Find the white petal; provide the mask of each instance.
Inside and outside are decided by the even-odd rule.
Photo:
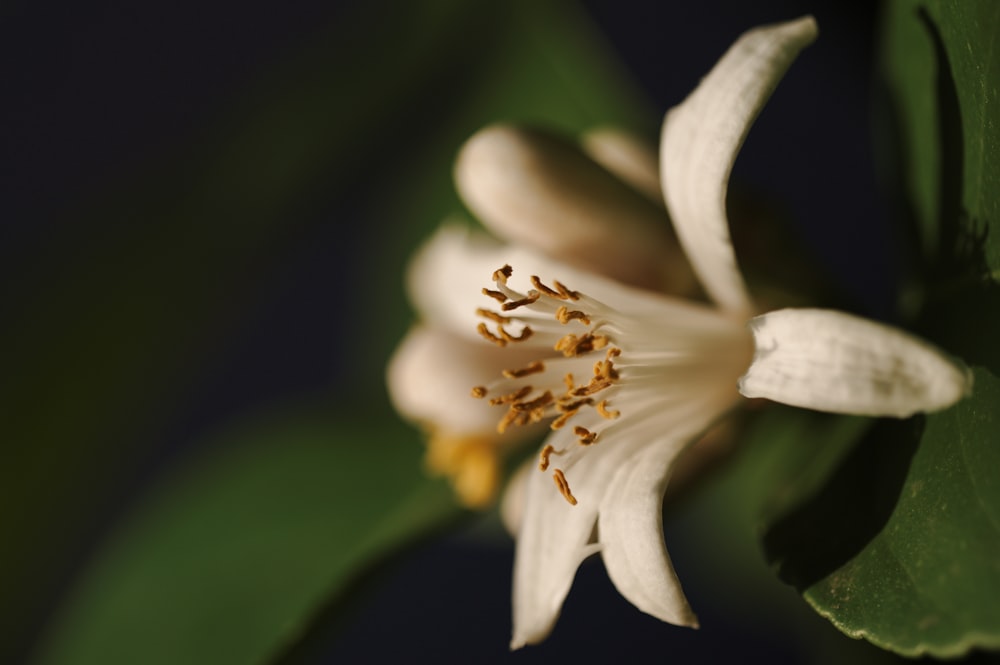
[[[588,155],[607,170],[645,195],[659,206],[664,202],[660,183],[658,155],[654,146],[627,132],[616,128],[606,127],[589,131],[582,137],[582,146]]]
[[[664,492],[678,456],[736,403],[735,391],[725,385],[716,385],[694,392],[689,392],[644,426],[645,434],[635,432],[634,437],[652,439],[641,451],[630,455],[616,472],[601,502],[599,521],[599,533],[603,559],[609,575],[619,592],[640,610],[669,623],[697,628],[697,620],[684,595],[669,558],[663,538],[662,505]]]
[[[647,291],[627,287],[615,281],[575,268],[519,246],[500,244],[481,233],[475,233],[456,225],[445,225],[418,251],[411,264],[407,284],[411,301],[427,322],[487,344],[476,332],[476,325],[483,320],[475,314],[476,308],[494,308],[496,303],[480,292],[483,287],[493,288],[491,277],[493,271],[508,263],[515,269],[510,285],[524,292],[531,289],[530,276],[537,275],[544,281],[550,283],[555,280],[618,309],[639,312],[655,312],[682,320],[710,322],[721,318],[712,308],[678,298],[671,298]],[[517,347],[539,349],[533,337]],[[546,353],[551,353],[551,348],[545,347]]]
[[[570,448],[569,456],[551,458],[553,468],[563,468],[578,505],[570,506],[556,488],[550,474],[536,471],[529,477],[523,518],[517,541],[514,577],[514,632],[512,648],[543,640],[553,628],[580,561],[596,549],[590,541],[597,514],[609,508],[613,511],[607,532],[600,530],[600,548],[621,546],[612,540],[620,535],[626,539],[625,547],[635,544],[637,538],[648,544],[653,537],[659,541],[659,559],[654,553],[641,556],[641,567],[629,567],[619,551],[613,554],[608,569],[620,592],[642,609],[656,616],[684,617],[683,612],[669,613],[655,604],[632,598],[635,585],[625,578],[626,570],[651,572],[654,594],[669,589],[669,560],[662,545],[662,523],[653,524],[644,512],[643,533],[621,533],[628,529],[621,509],[642,507],[624,497],[625,486],[611,482],[621,468],[633,468],[645,449],[653,444],[647,466],[655,468],[656,480],[665,480],[666,469],[679,450],[728,410],[739,397],[731,385],[705,384],[705,388],[667,396],[652,415],[616,421],[616,431],[605,430],[606,437],[581,456],[570,427],[557,431],[546,441],[557,449]],[[611,490],[615,492],[610,504],[607,499]],[[630,401],[621,400],[623,410]],[[662,487],[656,488],[662,501]]]
[[[527,485],[533,471],[537,471],[538,463],[536,459],[531,459],[521,464],[508,480],[503,495],[500,506],[500,517],[505,528],[512,537],[516,537],[524,517],[527,489]]]
[[[525,498],[525,510],[516,544],[513,587],[513,633],[510,647],[514,650],[527,644],[540,642],[550,633],[581,562],[597,549],[590,542],[597,516],[599,501],[592,498],[571,507],[557,490],[550,475],[536,468],[528,477]],[[572,444],[572,433],[566,428],[556,433],[547,440],[557,446]]]
[[[638,286],[686,294],[694,285],[694,278],[675,238],[664,210],[602,168],[571,142],[537,131],[501,125],[482,129],[463,146],[456,163],[455,180],[462,198],[484,225],[500,237],[563,261]]]
[[[392,403],[398,412],[416,422],[432,426],[436,431],[447,436],[474,436],[497,437],[496,426],[501,414],[485,400],[472,398],[471,387],[489,382],[505,368],[526,362],[525,352],[518,349],[499,349],[480,339],[465,339],[439,328],[416,326],[408,332],[388,362],[387,383]],[[509,438],[514,442],[524,428],[514,428]]]
[[[940,410],[953,404],[972,390],[971,374],[929,343],[895,328],[836,311],[812,309],[785,309],[766,314],[749,321],[756,343],[754,362],[739,383],[740,392],[746,397],[762,397],[792,405],[824,411],[864,415],[906,417],[918,412]]]
[[[492,286],[490,279],[492,272],[504,264],[499,255],[505,247],[483,233],[473,233],[458,224],[445,224],[420,247],[411,260],[407,274],[407,289],[409,297],[422,319],[432,325],[445,328],[456,334],[481,340],[475,329],[480,320],[475,314],[475,310],[488,302],[481,292],[482,287]]]
[[[751,30],[740,37],[689,97],[666,115],[661,138],[661,175],[665,201],[681,243],[706,291],[722,308],[741,313],[751,311],[750,299],[735,261],[726,214],[726,194],[732,166],[752,123],[776,85],[800,50],[815,39],[818,27],[811,16],[794,21]]]
[[[675,458],[683,445],[651,446],[635,459],[624,465],[616,473],[601,507],[599,518],[599,530],[604,562],[609,576],[620,593],[640,610],[672,624],[697,627],[697,619],[689,605],[672,566],[664,541],[662,517],[663,496]],[[685,443],[672,441],[673,445]]]

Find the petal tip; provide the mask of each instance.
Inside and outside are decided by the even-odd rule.
[[[812,309],[786,309],[768,313],[749,321],[755,344],[755,355],[749,368],[737,383],[740,394],[749,398],[761,397],[791,405],[829,412],[873,416],[905,418],[921,412],[936,412],[950,407],[972,392],[973,376],[968,367],[928,342],[902,330],[841,312]]]

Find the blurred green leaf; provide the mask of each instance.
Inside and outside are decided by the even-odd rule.
[[[985,266],[994,276],[1000,268],[1000,234],[987,232],[1000,221],[1000,195],[995,184],[1000,182],[1000,134],[996,122],[1000,100],[1000,31],[1000,6],[988,0],[949,2],[942,0],[892,0],[886,4],[881,58],[902,150],[898,158],[907,195],[927,254],[949,256],[962,248],[954,245],[962,240],[977,241],[984,252]]]
[[[975,367],[974,395],[946,411],[905,421],[877,421],[858,444],[839,457],[826,453],[812,461],[788,456],[788,466],[776,476],[811,486],[774,500],[764,536],[765,551],[781,577],[803,592],[808,602],[844,632],[904,655],[958,656],[974,648],[1000,648],[1000,487],[995,477],[1000,464],[1000,423],[995,416],[1000,400],[1000,296],[995,279],[1000,258],[1000,129],[995,120],[1000,112],[1000,4],[896,0],[886,5],[883,63],[902,140],[901,168],[910,210],[922,247],[923,310],[916,326],[920,332]],[[847,433],[844,445],[858,438]]]
[[[355,390],[381,391],[382,363],[410,318],[401,287],[401,266],[415,245],[444,216],[458,210],[449,177],[451,160],[461,141],[483,123],[503,119],[540,122],[572,133],[605,121],[640,128],[646,117],[627,78],[615,67],[579,8],[569,2],[474,4],[451,1],[356,8],[335,25],[320,27],[300,51],[254,77],[254,85],[176,149],[68,214],[59,236],[15,267],[6,283],[0,386],[4,444],[0,509],[0,661],[21,653],[52,599],[132,477],[224,344],[246,326],[268,281],[280,274],[297,244],[307,242],[314,227],[333,225],[357,266],[375,266],[348,285],[331,285],[331,305],[365,312],[366,326],[345,327],[343,359]],[[336,204],[349,195],[362,200],[362,208],[343,211]]]
[[[354,414],[324,409],[324,414],[279,416],[245,424],[216,441],[202,442],[205,453],[167,476],[133,512],[112,540],[102,548],[48,634],[38,663],[55,664],[211,663],[215,665],[263,662],[276,648],[296,638],[308,616],[326,600],[343,592],[362,571],[381,560],[383,553],[458,514],[447,487],[422,476],[419,460],[421,451],[407,428],[389,418],[361,420]]]

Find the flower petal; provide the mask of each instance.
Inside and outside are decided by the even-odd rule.
[[[525,490],[525,508],[516,545],[513,581],[513,633],[510,647],[515,650],[527,644],[541,642],[551,631],[580,564],[586,557],[598,550],[591,542],[599,501],[596,497],[581,501],[575,506],[569,505],[553,484],[552,477],[536,469],[528,477]],[[547,441],[557,446],[572,444],[572,434],[568,429],[556,432]]]
[[[659,160],[654,144],[648,144],[639,138],[623,130],[612,127],[602,127],[586,132],[581,141],[584,151],[596,162],[623,181],[644,194],[659,207],[663,205],[663,200],[659,172]]]
[[[714,385],[685,395],[672,403],[650,423],[644,425],[645,434],[636,431],[632,437],[651,439],[640,452],[631,454],[614,475],[601,502],[599,518],[599,531],[603,559],[609,576],[621,594],[639,609],[664,621],[678,625],[697,627],[697,620],[686,599],[673,569],[664,541],[662,515],[663,498],[669,478],[679,455],[714,423],[733,407],[738,396],[724,385]]]
[[[778,82],[800,50],[816,38],[817,28],[813,17],[805,17],[795,21],[754,29],[741,36],[688,98],[666,114],[661,139],[661,177],[665,201],[681,243],[705,290],[722,308],[741,313],[751,311],[751,302],[735,260],[726,213],[726,195],[731,169],[751,125]]]
[[[739,382],[740,392],[747,397],[762,397],[792,405],[824,411],[876,416],[907,417],[918,412],[940,410],[953,404],[971,391],[972,375],[929,343],[895,328],[836,311],[813,309],[785,309],[766,314],[749,321],[757,345],[752,365]]]
[[[476,133],[463,147],[456,162],[455,179],[462,198],[484,225],[503,239],[535,249],[559,260],[608,276],[632,285],[684,294],[694,287],[694,279],[663,209],[595,163],[576,144],[543,132],[499,124]]]
[[[440,328],[417,326],[408,332],[389,361],[387,371],[387,385],[392,403],[397,411],[412,420],[429,426],[446,437],[479,436],[498,438],[496,428],[500,413],[485,400],[473,398],[470,394],[472,387],[489,381],[506,367],[515,366],[531,357],[519,349],[498,349],[479,339],[466,339]],[[525,428],[514,428],[509,438],[514,441]]]
[[[707,382],[702,389],[677,391],[664,396],[658,408],[638,417],[616,421],[616,431],[605,430],[606,439],[582,453],[570,428],[558,430],[545,441],[556,449],[569,449],[569,454],[552,465],[563,468],[578,505],[570,506],[556,488],[549,474],[535,471],[529,477],[515,559],[514,584],[514,632],[512,648],[543,640],[553,627],[581,560],[598,549],[592,544],[593,530],[600,510],[600,522],[608,526],[600,528],[600,548],[614,548],[607,571],[621,592],[641,609],[669,621],[684,622],[685,614],[674,605],[679,591],[663,546],[662,523],[651,518],[650,490],[661,500],[670,465],[678,452],[728,410],[739,398],[731,383]],[[618,470],[637,468],[640,459],[653,469],[651,476],[637,476],[637,481],[646,486],[634,489]],[[635,575],[651,574],[652,593],[661,597],[647,602],[636,591]],[[641,542],[646,551],[632,563],[620,549],[622,536],[626,548]],[[631,531],[631,509],[640,509],[640,532]],[[611,517],[605,517],[604,510],[611,510]],[[636,498],[644,493],[646,500]]]
[[[663,538],[662,505],[663,497],[674,461],[685,442],[671,440],[663,445],[649,446],[642,454],[619,469],[608,489],[599,514],[599,529],[604,561],[608,574],[618,591],[640,610],[667,622],[677,625],[697,627],[698,622],[685,597],[671,563]]]
[[[530,276],[537,275],[544,281],[558,280],[571,288],[619,309],[641,312],[659,312],[679,319],[699,322],[723,319],[715,309],[695,302],[628,287],[620,283],[559,262],[516,245],[499,244],[484,234],[472,232],[457,225],[443,225],[418,252],[411,263],[407,281],[411,301],[427,322],[484,343],[476,332],[476,325],[483,320],[476,315],[476,309],[497,304],[481,293],[483,287],[492,287],[491,274],[506,263],[513,267],[512,286],[524,292],[531,288]],[[540,349],[533,337],[517,345],[521,349]],[[510,366],[516,366],[518,361],[511,361]],[[544,347],[548,355],[552,348]]]

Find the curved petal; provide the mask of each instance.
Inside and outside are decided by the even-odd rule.
[[[486,344],[476,332],[476,325],[483,320],[476,315],[476,308],[489,307],[496,304],[481,292],[483,287],[492,287],[491,276],[494,270],[508,263],[515,270],[510,284],[523,292],[531,288],[530,275],[537,275],[549,283],[557,280],[611,307],[625,311],[664,313],[682,320],[722,320],[715,309],[695,302],[628,287],[618,282],[559,262],[516,245],[499,244],[484,234],[472,232],[457,225],[444,225],[419,250],[411,263],[407,283],[411,301],[427,322]],[[523,349],[552,350],[531,338],[517,346]]]
[[[761,397],[796,406],[831,412],[878,416],[907,417],[915,413],[946,408],[971,392],[971,373],[951,360],[931,344],[895,328],[836,311],[813,309],[784,309],[753,318],[750,323],[756,344],[754,362],[739,382],[740,392],[747,397]]]
[[[590,542],[596,520],[599,500],[585,500],[574,506],[569,505],[555,487],[550,476],[535,469],[528,477],[525,490],[525,507],[516,544],[513,580],[513,632],[510,648],[517,649],[527,644],[540,642],[551,632],[580,563],[598,548]],[[547,439],[559,448],[562,438],[572,443],[570,430],[561,430]]]
[[[658,206],[664,204],[660,182],[658,156],[654,144],[648,144],[639,138],[623,130],[612,127],[601,127],[584,133],[581,143],[585,152],[596,162],[623,181],[645,195]]]
[[[397,411],[412,420],[429,426],[445,436],[479,436],[500,439],[495,430],[501,414],[484,400],[474,399],[470,393],[472,387],[487,382],[507,367],[516,366],[525,359],[525,352],[519,349],[498,349],[479,339],[466,339],[439,328],[416,326],[407,333],[388,362],[386,379],[391,401]],[[524,428],[514,428],[509,439],[517,439]]]
[[[514,538],[519,532],[525,510],[527,484],[532,474],[537,468],[537,460],[531,459],[520,465],[509,478],[503,492],[499,509],[501,521],[508,533]]]
[[[731,408],[737,398],[730,388],[720,384],[715,391],[703,390],[686,396],[656,418],[655,426],[649,427],[646,436],[654,438],[639,452],[632,454],[614,475],[601,502],[599,518],[599,534],[603,559],[609,576],[620,593],[639,609],[664,621],[678,625],[697,627],[697,620],[684,595],[669,558],[663,538],[662,503],[669,478],[680,453]]]
[[[618,474],[621,469],[633,469],[639,455],[660,473],[659,478],[665,480],[664,467],[670,464],[678,451],[727,411],[738,397],[731,384],[709,383],[707,388],[666,396],[658,408],[637,418],[621,419],[613,436],[609,427],[606,439],[581,455],[572,430],[567,428],[556,431],[546,442],[558,450],[570,448],[571,452],[564,458],[552,458],[554,467],[562,467],[578,503],[571,507],[555,486],[549,474],[536,471],[529,476],[521,527],[517,541],[514,577],[514,632],[512,648],[542,641],[551,631],[581,561],[598,548],[591,543],[599,511],[601,524],[608,524],[608,531],[600,530],[600,548],[623,546],[616,538],[625,537],[624,547],[634,545],[639,538],[645,545],[657,538],[663,558],[643,557],[642,571],[650,571],[667,559],[662,543],[662,522],[652,526],[647,512],[640,520],[649,527],[640,534],[629,532],[626,512],[638,504],[621,498],[625,489]],[[623,582],[619,590],[642,609],[659,617],[657,605],[633,599],[634,584],[620,575]],[[623,558],[614,552],[608,570],[615,575],[624,570],[639,571],[618,562]],[[663,584],[656,590],[669,588],[661,569],[653,572],[653,580]],[[612,510],[611,522],[605,522],[605,509]],[[652,446],[648,460],[642,452]],[[660,438],[665,430],[671,433],[668,438]],[[657,487],[658,495],[662,501],[662,487]]]
[[[745,314],[751,310],[751,302],[736,263],[729,232],[726,211],[726,195],[731,169],[751,125],[778,82],[800,50],[815,39],[818,27],[811,16],[794,21],[755,29],[743,34],[685,101],[666,114],[661,138],[661,178],[665,201],[681,243],[706,291],[724,309]]]
[[[457,224],[444,224],[417,250],[410,262],[406,277],[406,283],[409,299],[424,320],[434,326],[445,328],[453,333],[480,340],[475,330],[479,320],[474,311],[488,302],[481,292],[482,287],[492,286],[490,279],[492,272],[503,265],[503,245],[482,233],[474,233]]]
[[[499,124],[478,132],[462,147],[455,166],[455,180],[462,198],[484,225],[503,239],[535,249],[561,261],[596,272],[631,285],[686,294],[696,284],[663,209],[594,162],[574,143],[544,132]]]
[[[620,593],[641,611],[676,625],[698,627],[698,622],[685,597],[673,568],[664,542],[662,516],[663,495],[676,457],[685,442],[671,441],[665,445],[649,447],[632,462],[620,468],[613,478],[601,507],[599,518],[600,539],[603,546],[603,559],[609,576]]]

